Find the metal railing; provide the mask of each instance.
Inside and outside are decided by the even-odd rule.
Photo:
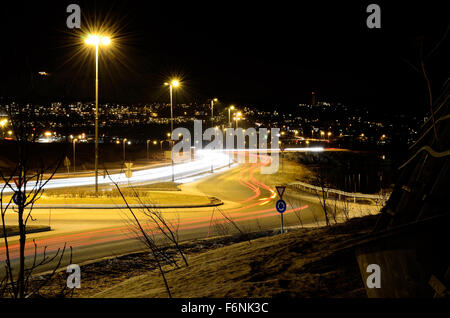
[[[348,192],[340,190],[329,188],[324,188],[306,183],[304,182],[299,181],[293,182],[288,184],[288,188],[289,187],[295,188],[299,190],[308,191],[315,193],[324,191],[328,197],[330,193],[338,196],[339,201],[342,197],[353,198],[354,202],[356,202],[356,199],[364,199],[376,201],[378,203],[384,204],[388,200],[391,193],[389,192],[377,194],[367,194],[355,192]]]

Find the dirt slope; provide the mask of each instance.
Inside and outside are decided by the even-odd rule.
[[[343,249],[373,228],[376,216],[369,216],[362,218],[356,218],[346,223],[327,228],[301,229],[282,235],[269,236],[253,240],[250,243],[246,241],[189,256],[189,266],[176,269],[167,268],[167,277],[173,297],[278,297],[282,296],[295,297],[366,297],[356,260],[351,249]],[[168,297],[158,271],[149,271],[97,293],[94,297]]]

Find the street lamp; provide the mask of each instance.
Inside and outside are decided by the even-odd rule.
[[[73,171],[75,174],[76,168],[76,142],[79,140],[76,138],[74,138],[72,142],[73,144]]]
[[[95,70],[96,74],[95,87],[95,192],[98,193],[98,66],[99,46],[107,46],[111,43],[111,39],[107,36],[96,34],[88,34],[85,39],[85,43],[91,46],[95,46],[96,51],[95,52]]]
[[[123,161],[125,162],[126,157],[125,148],[125,144],[127,140],[127,138],[124,138],[123,141]]]
[[[151,141],[149,138],[147,141],[146,139],[146,143],[147,149],[146,147],[147,151],[147,160],[149,160],[149,142]]]
[[[213,98],[212,100],[211,98],[211,124],[213,127],[214,113],[213,111],[214,107],[214,102],[218,102],[218,99],[217,98]]]
[[[171,125],[171,133],[173,130],[173,90],[174,86],[175,88],[179,86],[180,84],[180,83],[177,79],[173,79],[170,83],[167,82],[163,85],[169,86],[170,98],[170,105],[171,119],[170,117]]]
[[[236,130],[238,127],[238,121],[241,120],[242,113],[241,112],[237,112],[237,113],[234,118],[236,123]]]
[[[228,107],[228,120],[229,126],[231,129],[231,110],[233,110],[236,108],[234,107],[236,106],[232,105]]]
[[[323,137],[324,137],[325,133],[324,131],[320,131],[320,136]]]

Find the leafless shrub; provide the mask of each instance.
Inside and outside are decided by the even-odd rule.
[[[318,169],[315,180],[315,185],[320,187],[321,188],[320,192],[319,190],[315,190],[315,193],[317,197],[318,198],[323,211],[326,223],[327,227],[328,226],[330,225],[329,216],[329,211],[327,202],[328,196],[328,190],[327,181],[324,173],[322,169]]]
[[[230,234],[230,230],[227,223],[219,222],[216,219],[213,224],[214,229],[218,236],[226,236]]]
[[[43,286],[47,284],[61,264],[65,249],[58,249],[55,255],[51,257],[46,254],[47,247],[44,248],[43,258],[38,261],[37,245],[34,240],[34,258],[31,266],[27,267],[25,263],[25,252],[28,222],[33,220],[32,213],[35,202],[43,195],[45,185],[51,180],[63,161],[65,152],[48,165],[35,149],[35,141],[40,132],[35,126],[35,122],[31,117],[34,113],[22,109],[21,105],[15,105],[8,109],[11,126],[17,149],[17,158],[15,167],[4,172],[0,170],[0,177],[3,181],[0,191],[0,211],[2,223],[2,230],[6,258],[4,262],[5,275],[1,281],[0,288],[1,296],[16,298],[25,298],[35,296]],[[11,249],[7,233],[6,213],[15,213],[17,217],[17,223],[19,235],[19,246],[18,269],[12,264]],[[56,261],[52,274],[45,280],[39,284],[31,284],[33,272],[45,265],[52,263]]]
[[[142,200],[138,192],[131,189],[131,196],[139,201],[139,208],[132,208],[129,204],[123,190],[119,187],[118,183],[113,180],[105,167],[105,171],[112,183],[113,183],[131,215],[129,222],[130,228],[134,233],[136,238],[143,242],[151,252],[158,269],[162,277],[168,296],[172,298],[171,292],[163,266],[168,265],[179,267],[174,256],[167,252],[167,245],[158,241],[157,233],[165,240],[171,243],[176,247],[177,251],[182,258],[186,266],[188,266],[187,260],[179,244],[178,226],[179,222],[175,225],[169,221],[165,219],[162,213],[156,209],[152,208]],[[147,225],[143,225],[137,215],[138,213],[147,218]]]

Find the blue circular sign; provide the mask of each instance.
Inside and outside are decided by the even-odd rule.
[[[286,210],[286,202],[283,200],[278,200],[276,203],[276,208],[279,213],[284,213]]]
[[[26,199],[26,197],[25,193],[17,191],[16,191],[13,196],[12,199],[15,204],[18,205],[25,203]]]

